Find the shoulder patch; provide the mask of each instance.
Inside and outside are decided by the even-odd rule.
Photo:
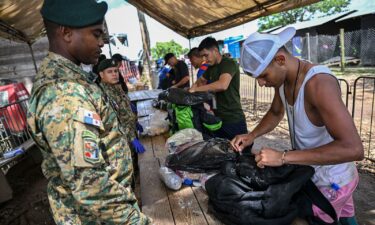
[[[100,152],[98,144],[96,138],[95,134],[94,134],[90,131],[86,130],[82,132],[83,146],[83,156],[84,160],[90,163],[94,163],[93,164],[100,162]]]
[[[88,124],[94,125],[100,127],[102,122],[98,114],[95,113],[87,110],[85,110],[84,113],[84,119],[83,121]]]
[[[102,122],[100,117],[97,113],[81,108],[80,108],[77,117],[78,115],[78,120],[86,124],[92,125],[97,127],[101,127],[102,126]]]

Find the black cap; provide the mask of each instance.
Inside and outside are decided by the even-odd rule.
[[[107,11],[108,7],[107,3],[103,2],[97,3],[96,0],[44,0],[41,12],[42,17],[47,20],[60,25],[78,28],[85,27],[96,24],[104,20],[104,16]]]
[[[173,53],[167,53],[164,57],[164,63],[165,61],[164,65],[166,65],[167,64],[169,59],[175,56]]]
[[[115,67],[117,67],[117,64],[115,60],[111,59],[103,59],[105,60],[101,61],[98,67],[98,72],[101,72],[108,68]]]
[[[125,59],[123,57],[121,54],[117,53],[113,55],[112,58],[114,60],[117,62],[120,62]]]

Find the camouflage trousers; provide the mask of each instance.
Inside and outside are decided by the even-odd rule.
[[[107,221],[103,222],[91,215],[88,211],[83,208],[78,206],[75,200],[72,195],[66,193],[66,195],[62,194],[61,195],[61,191],[56,191],[56,186],[51,180],[48,184],[47,189],[48,197],[52,215],[56,225],[104,225],[127,224],[151,224],[152,221],[146,217],[140,217],[138,221],[134,222],[130,221],[124,221],[120,223],[112,221]],[[133,206],[140,211],[137,202]],[[131,217],[129,214],[129,218]]]

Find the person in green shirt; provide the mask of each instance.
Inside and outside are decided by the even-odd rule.
[[[215,136],[228,139],[230,140],[237,135],[247,133],[247,128],[245,116],[243,112],[240,100],[239,87],[240,89],[240,76],[239,65],[235,61],[220,54],[217,41],[211,37],[207,37],[199,44],[199,50],[205,61],[210,65],[206,71],[192,86],[189,91],[192,92],[202,92],[207,91],[214,92],[216,96],[217,107],[214,111],[215,115],[222,119],[222,128],[215,132]],[[211,83],[207,83],[208,79]]]

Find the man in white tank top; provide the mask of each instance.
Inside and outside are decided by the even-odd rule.
[[[254,139],[273,130],[279,123],[287,112],[290,133],[293,151],[279,151],[269,148],[264,148],[255,156],[259,167],[270,166],[276,167],[285,164],[312,165],[315,169],[315,174],[312,180],[329,200],[335,209],[342,224],[357,224],[355,220],[352,194],[358,183],[358,176],[354,161],[362,160],[364,156],[362,143],[351,117],[341,98],[341,94],[337,79],[327,67],[314,65],[306,61],[301,60],[291,55],[284,46],[295,34],[295,28],[288,28],[276,35],[255,32],[248,37],[244,43],[241,52],[241,66],[245,73],[257,79],[260,86],[275,87],[275,95],[271,107],[254,130],[247,134],[239,135],[234,138],[231,143],[238,152],[253,143]],[[314,206],[314,214],[327,222],[333,221],[326,215]]]

